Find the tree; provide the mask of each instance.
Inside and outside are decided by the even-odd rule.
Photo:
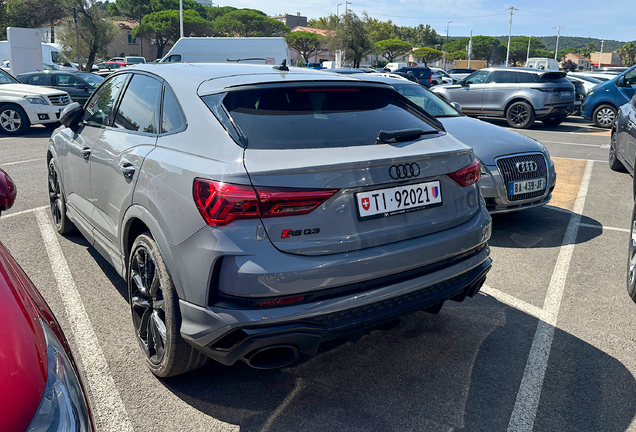
[[[328,30],[335,30],[340,23],[340,18],[334,14],[331,14],[327,17],[321,17],[317,19],[312,19],[308,20],[308,27],[313,28]]]
[[[594,42],[590,43],[582,49],[581,54],[587,57],[589,57],[592,52],[596,52],[600,49],[598,47]]]
[[[214,28],[216,33],[220,36],[255,37],[262,37],[283,36],[289,32],[289,28],[282,22],[269,18],[261,12],[250,9],[240,9],[221,16],[214,21]]]
[[[64,2],[59,0],[10,0],[7,5],[4,12],[7,13],[8,17],[11,21],[13,26],[24,27],[36,27],[46,23],[50,24],[51,31],[50,38],[51,42],[55,42],[55,22],[70,15],[70,10]]]
[[[467,52],[463,50],[455,50],[457,51],[448,52],[446,58],[449,61],[459,60],[463,59],[467,59]]]
[[[621,59],[622,65],[629,67],[636,63],[636,45],[632,42],[628,42],[620,48],[617,51]]]
[[[500,40],[494,37],[480,35],[473,37],[471,59],[484,60],[490,65],[502,62],[505,57],[505,48]]]
[[[335,34],[328,39],[328,45],[334,50],[344,50],[347,58],[352,60],[353,66],[355,68],[359,67],[362,58],[373,50],[374,46],[371,42],[363,21],[353,12],[349,10],[344,14],[336,28]]]
[[[295,31],[288,33],[285,37],[289,48],[299,53],[304,59],[305,63],[309,63],[311,57],[324,51],[324,36],[315,33],[304,31]]]
[[[419,61],[424,62],[425,66],[428,66],[428,64],[437,61],[443,57],[443,52],[432,48],[427,47],[423,47],[415,50],[413,53],[414,58],[418,59]]]
[[[411,44],[407,42],[402,41],[398,39],[388,39],[379,41],[374,44],[378,53],[379,53],[384,57],[390,62],[394,62],[395,58],[403,54],[410,52],[412,48]]]
[[[78,25],[80,37],[80,53],[83,46],[87,53],[87,60],[83,70],[90,71],[97,55],[106,51],[106,47],[118,36],[120,30],[107,15],[103,7],[103,3],[98,0],[67,0],[68,7],[76,7],[78,11]],[[71,31],[66,31],[58,38],[61,45],[72,46],[76,46],[75,37],[70,35]],[[71,27],[70,22],[65,28]]]
[[[365,12],[364,17],[365,26],[369,36],[369,39],[374,43],[381,41],[392,39],[395,37],[393,35],[395,27],[390,20],[386,22],[369,17]]]
[[[179,38],[180,32],[179,10],[166,10],[168,11],[155,12],[145,15],[142,20],[142,23],[132,29],[131,33],[136,37],[140,34],[153,34],[157,45],[157,58],[163,57],[163,51],[168,43],[174,42]],[[183,11],[184,34],[190,36],[209,36],[212,32],[212,27],[211,23],[203,18],[193,9]]]

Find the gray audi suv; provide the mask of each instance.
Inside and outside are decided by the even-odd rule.
[[[164,377],[191,371],[211,358],[228,366],[241,360],[256,368],[281,367],[294,361],[299,354],[315,355],[321,342],[335,338],[361,336],[366,329],[406,313],[423,310],[436,313],[447,299],[459,301],[478,292],[491,266],[488,244],[492,222],[479,191],[480,165],[470,149],[446,133],[442,125],[386,84],[364,82],[345,76],[283,66],[177,63],[128,67],[112,74],[94,93],[83,108],[76,104],[62,112],[62,125],[52,136],[47,156],[51,210],[58,232],[66,233],[76,227],[127,281],[133,323],[141,349],[153,374]]]
[[[536,120],[541,120],[545,125],[554,126],[559,124],[574,111],[575,91],[573,84],[568,81],[565,72],[524,68],[487,68],[475,72],[453,85],[436,86],[432,90],[446,101],[459,103],[464,114],[471,116],[503,117],[512,128],[530,128]]]

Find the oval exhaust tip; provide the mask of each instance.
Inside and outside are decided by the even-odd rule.
[[[298,357],[298,351],[294,346],[284,345],[272,346],[263,348],[256,351],[244,359],[249,366],[256,369],[263,369],[263,370],[280,368],[288,365],[294,362]]]

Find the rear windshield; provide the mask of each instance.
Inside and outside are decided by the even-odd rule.
[[[232,136],[232,127],[237,130],[243,145],[253,149],[295,149],[344,147],[370,145],[375,143],[380,131],[393,131],[405,129],[421,129],[426,132],[441,130],[435,127],[436,120],[427,118],[420,110],[392,89],[357,86],[301,87],[253,88],[228,92],[222,99],[223,110],[217,105],[221,99],[218,95],[206,96],[202,98]],[[229,116],[228,121],[223,118],[226,112]]]
[[[562,72],[551,72],[549,73],[543,74],[541,77],[541,81],[544,82],[564,83],[568,83],[569,81],[565,78],[566,74]]]

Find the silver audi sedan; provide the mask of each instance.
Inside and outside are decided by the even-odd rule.
[[[541,206],[549,203],[556,181],[555,168],[548,151],[543,144],[531,138],[486,122],[468,117],[462,114],[457,104],[450,105],[435,94],[414,83],[396,76],[380,76],[368,75],[358,76],[366,81],[389,83],[400,93],[440,121],[443,125],[446,131],[465,144],[472,147],[475,154],[482,162],[480,188],[490,214],[514,211]]]

